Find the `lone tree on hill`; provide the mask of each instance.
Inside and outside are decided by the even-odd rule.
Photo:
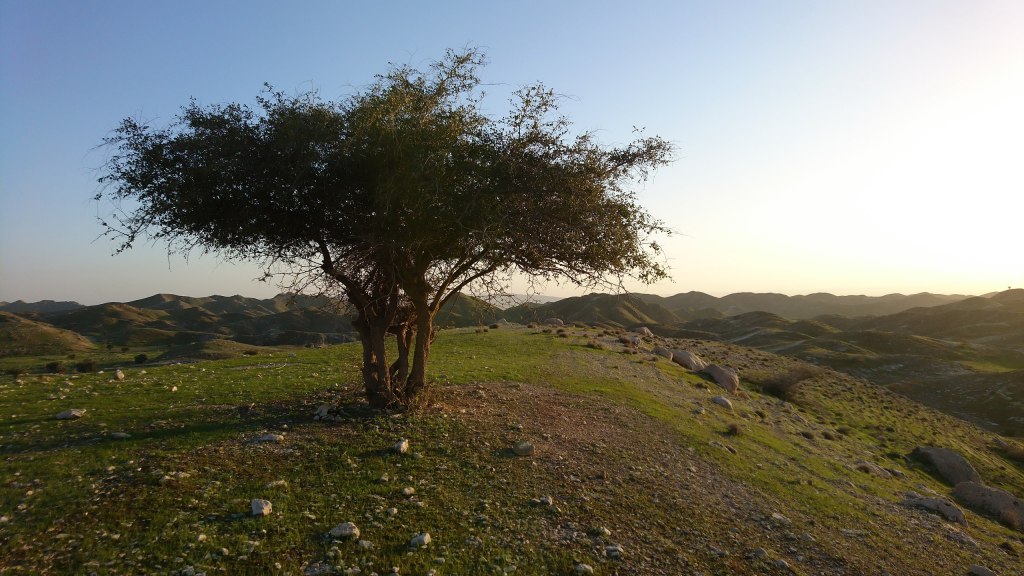
[[[506,117],[492,118],[483,112],[478,71],[484,60],[480,51],[451,52],[424,72],[406,66],[393,68],[368,88],[341,101],[323,101],[315,91],[290,97],[266,87],[255,110],[241,104],[186,106],[171,125],[160,128],[127,118],[104,143],[112,149],[96,200],[108,199],[115,208],[103,224],[106,235],[119,239],[121,253],[143,237],[166,242],[170,252],[188,253],[194,249],[261,263],[268,277],[285,269],[296,282],[342,296],[354,311],[353,323],[363,343],[362,374],[368,401],[375,407],[409,408],[424,388],[435,315],[450,298],[469,285],[498,285],[513,272],[540,279],[560,279],[590,287],[632,277],[649,283],[667,276],[650,235],[669,231],[638,205],[628,185],[647,178],[652,169],[671,161],[672,145],[657,137],[644,137],[619,148],[602,146],[588,133],[572,136],[570,122],[558,113],[556,95],[539,84],[516,91]],[[389,361],[386,343],[390,334],[397,338],[397,357]]]

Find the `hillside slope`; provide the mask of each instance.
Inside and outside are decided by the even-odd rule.
[[[14,356],[59,355],[95,350],[95,345],[88,339],[76,333],[26,319],[16,315],[0,311],[0,357]]]
[[[9,503],[0,526],[0,568],[7,573],[266,573],[537,574],[594,574],[925,575],[964,574],[976,563],[1003,575],[1019,572],[1023,534],[988,515],[965,510],[965,525],[903,503],[909,492],[949,499],[952,488],[906,456],[920,444],[950,448],[965,456],[988,485],[1024,493],[1024,467],[1004,454],[994,435],[857,379],[829,371],[818,372],[786,402],[759,393],[754,382],[801,365],[798,361],[739,346],[713,342],[648,339],[635,351],[604,331],[572,329],[562,337],[536,330],[507,327],[485,333],[463,330],[440,332],[432,356],[432,371],[442,379],[424,410],[406,415],[369,411],[358,392],[358,345],[182,366],[127,370],[123,383],[103,375],[81,375],[72,386],[42,377],[0,387],[0,408],[8,434],[0,466],[0,501]],[[724,392],[714,384],[648,352],[656,344],[685,348],[740,372],[744,388],[726,409],[713,400]],[[54,411],[72,406],[86,409],[86,417],[69,421],[53,420]],[[269,517],[252,517],[249,504],[254,497],[273,503]],[[354,539],[328,533],[343,522],[353,522],[361,531]],[[410,548],[409,542],[425,532],[432,537],[427,546]],[[511,448],[527,440],[533,454],[517,457]],[[408,455],[392,448],[401,437],[411,442]]]

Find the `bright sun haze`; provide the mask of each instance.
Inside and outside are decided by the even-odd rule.
[[[191,97],[201,104],[253,101],[265,81],[290,94],[314,88],[327,98],[340,98],[368,84],[392,62],[422,67],[451,47],[480,46],[487,54],[488,108],[501,115],[507,95],[518,86],[540,80],[566,97],[564,109],[579,130],[591,130],[605,144],[627,143],[638,126],[677,145],[677,160],[637,191],[639,202],[678,233],[661,239],[675,282],[630,289],[665,294],[697,290],[719,295],[741,291],[862,293],[921,292],[982,294],[1024,284],[1024,33],[1024,2],[861,1],[744,3],[650,2],[633,5],[593,1],[494,5],[466,2],[428,3],[138,3],[8,2],[0,4],[0,299],[104,301],[137,299],[154,293],[273,295],[278,287],[252,281],[260,274],[252,264],[225,263],[214,256],[168,257],[162,244],[146,245],[115,257],[96,219],[113,207],[91,201],[107,150],[97,147],[123,117],[135,117],[166,125]],[[547,288],[558,296],[574,293],[565,285]]]

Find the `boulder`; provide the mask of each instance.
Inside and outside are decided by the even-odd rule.
[[[519,456],[529,456],[533,455],[534,451],[534,445],[527,441],[521,441],[513,446],[512,449],[513,453]]]
[[[121,381],[125,379],[125,375],[123,371],[119,369],[115,371],[115,376],[116,380]]]
[[[409,543],[409,548],[413,549],[417,549],[425,547],[431,543],[431,537],[429,533],[422,533],[418,534],[411,539]]]
[[[272,511],[272,503],[269,501],[261,499],[253,499],[251,502],[251,507],[252,515],[259,517],[270,515]]]
[[[967,525],[966,518],[962,510],[950,502],[944,499],[925,497],[912,492],[900,503],[904,506],[912,508],[917,508],[941,515],[949,521]]]
[[[83,417],[86,411],[85,409],[70,409],[56,415],[56,419],[63,420],[71,419],[75,419]]]
[[[669,360],[673,360],[673,351],[670,350],[662,346],[657,346],[653,348],[652,353],[655,355],[663,357]]]
[[[716,396],[711,398],[711,402],[715,403],[728,409],[732,411],[733,407],[731,401],[723,396]]]
[[[393,446],[393,450],[398,454],[404,454],[408,453],[410,445],[408,439],[402,438]]]
[[[953,495],[961,504],[977,513],[992,516],[1004,524],[1017,530],[1024,531],[1024,501],[1004,490],[987,486],[979,482],[967,481],[957,484],[953,491]]]
[[[707,363],[697,355],[691,352],[683,350],[672,350],[672,361],[692,371],[699,371],[703,370],[707,367]]]
[[[549,318],[544,321],[544,324],[552,326],[561,327],[565,325],[561,319],[555,318]]]
[[[351,539],[358,539],[360,532],[359,528],[352,522],[345,522],[336,526],[329,531],[329,535],[334,538]]]
[[[654,336],[653,332],[648,328],[645,326],[638,329],[637,328],[637,332],[641,335],[648,338],[653,338]]]
[[[737,373],[731,369],[720,366],[716,364],[710,364],[703,369],[702,372],[711,376],[717,384],[731,394],[734,394],[739,388],[739,378]]]
[[[944,481],[953,486],[966,481],[980,483],[981,479],[980,475],[964,457],[949,449],[925,446],[918,446],[912,452],[910,457],[924,463],[928,466]]]

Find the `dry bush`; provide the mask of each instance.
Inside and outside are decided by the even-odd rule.
[[[606,350],[605,346],[601,342],[592,339],[587,341],[586,346],[589,348],[600,350]]]

